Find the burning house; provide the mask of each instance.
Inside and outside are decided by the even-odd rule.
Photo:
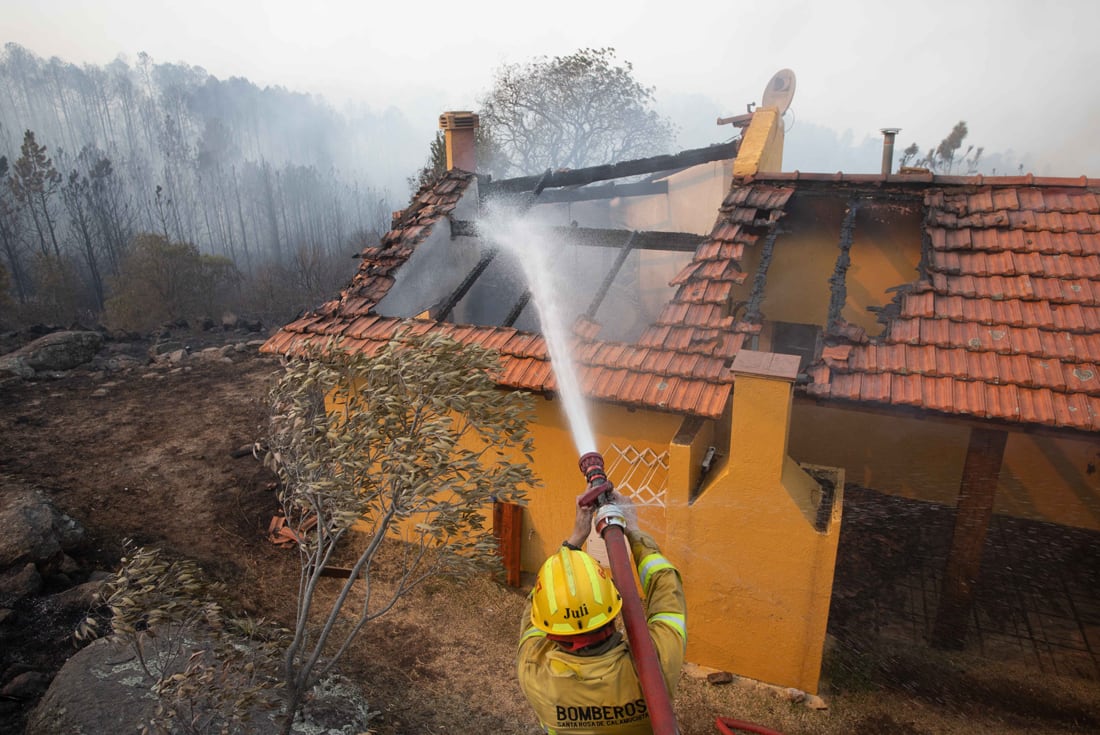
[[[378,245],[364,250],[359,271],[339,296],[282,328],[263,350],[292,356],[336,336],[344,349],[372,351],[407,321],[500,352],[500,386],[540,394],[534,422],[535,470],[546,485],[524,507],[514,566],[533,572],[571,526],[573,500],[581,489],[574,443],[538,313],[509,238],[536,241],[551,251],[570,347],[595,440],[615,487],[634,498],[648,527],[683,573],[691,620],[688,660],[771,683],[817,691],[847,480],[884,493],[956,506],[955,534],[941,583],[933,636],[946,645],[963,641],[986,532],[994,512],[1092,530],[1100,529],[1100,476],[1095,471],[1100,403],[1100,182],[1083,178],[938,176],[926,171],[867,174],[810,174],[782,171],[782,101],[768,100],[751,113],[728,120],[743,131],[733,142],[670,155],[497,182],[478,175],[473,142],[477,116],[459,111],[441,116],[450,171],[417,193]],[[493,202],[522,208],[529,226],[514,232],[493,223]]]

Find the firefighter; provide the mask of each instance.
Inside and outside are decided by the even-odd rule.
[[[623,603],[608,571],[581,548],[591,529],[595,506],[578,507],[573,531],[563,545],[541,567],[525,611],[517,658],[517,675],[522,689],[547,733],[601,734],[652,734],[648,711],[627,641],[616,623]],[[670,697],[675,691],[686,649],[686,607],[679,573],[663,555],[652,537],[638,529],[635,512],[629,500],[615,492],[611,499],[626,520],[625,528],[647,605],[648,626]]]

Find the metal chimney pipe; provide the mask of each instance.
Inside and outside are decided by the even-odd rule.
[[[881,168],[882,175],[888,175],[892,173],[892,167],[894,152],[895,137],[900,130],[899,128],[884,128],[880,130],[884,136],[883,150]]]

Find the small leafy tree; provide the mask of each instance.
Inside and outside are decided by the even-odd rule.
[[[174,243],[159,235],[145,234],[137,237],[121,265],[120,276],[111,280],[112,294],[106,303],[107,319],[113,325],[129,329],[146,329],[178,319],[206,316],[216,313],[228,301],[230,287],[239,282],[239,275],[232,261],[224,257],[200,253],[194,245],[187,243]]]
[[[444,133],[438,130],[430,143],[428,159],[426,163],[415,175],[408,178],[407,182],[413,191],[417,191],[433,184],[446,172],[446,149]]]
[[[535,479],[529,467],[532,444],[527,432],[530,396],[498,389],[490,376],[497,367],[495,354],[476,346],[465,346],[438,334],[416,335],[409,329],[395,336],[372,356],[344,351],[336,344],[306,360],[293,360],[272,392],[267,461],[281,479],[280,501],[290,528],[298,529],[301,566],[297,620],[283,661],[288,713],[282,732],[288,734],[304,694],[337,663],[364,625],[389,611],[403,595],[433,575],[459,576],[499,565],[495,541],[484,522],[493,499],[518,500]],[[354,528],[364,533],[347,578],[330,602],[321,602],[318,589],[325,569]],[[404,546],[395,576],[384,585],[375,578],[376,561],[387,542]]]
[[[550,168],[576,168],[667,152],[673,133],[672,125],[651,108],[654,91],[635,80],[630,62],[617,63],[614,48],[580,49],[568,56],[550,58],[540,57],[531,63],[502,66],[497,72],[493,87],[481,103],[480,120],[496,146],[497,158],[485,162],[494,175],[505,176],[534,174]]]
[[[416,175],[407,179],[410,189],[415,192],[433,184],[440,179],[447,169],[445,137],[443,131],[437,131],[430,144],[428,159],[425,165],[420,169]],[[489,128],[483,125],[477,128],[475,135],[475,145],[480,168],[487,171],[494,167],[494,163],[503,160],[499,147],[493,139]]]
[[[119,570],[97,594],[108,610],[111,637],[129,644],[158,699],[158,707],[143,731],[148,734],[184,733],[188,735],[240,732],[256,712],[275,708],[278,703],[278,653],[286,644],[285,631],[260,620],[230,614],[224,604],[225,585],[207,581],[198,565],[187,559],[175,558],[153,547],[129,547]],[[75,636],[83,641],[99,635],[100,622],[91,615],[79,627]]]

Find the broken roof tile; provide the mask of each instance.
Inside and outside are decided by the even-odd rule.
[[[838,345],[828,345],[822,348],[822,358],[828,364],[832,365],[836,363],[845,363],[852,350],[852,345],[848,344],[840,344]]]

